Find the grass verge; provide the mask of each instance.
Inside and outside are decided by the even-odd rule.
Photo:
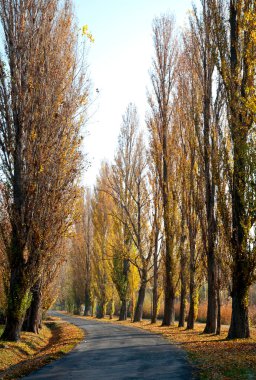
[[[226,340],[228,330],[228,326],[223,326],[221,335],[217,336],[212,334],[203,334],[204,324],[197,323],[193,331],[178,327],[177,325],[169,327],[162,327],[160,322],[152,325],[148,320],[136,323],[132,323],[128,321],[120,322],[115,318],[111,320],[105,318],[100,321],[124,325],[132,327],[138,327],[163,336],[183,349],[187,352],[191,364],[198,369],[197,373],[201,380],[245,380],[256,379],[256,331],[253,327],[250,339]]]
[[[83,331],[77,327],[58,318],[50,318],[44,325],[39,334],[27,333],[22,333],[20,342],[0,342],[0,379],[17,379],[28,374],[50,362],[59,358],[71,350],[79,342],[83,339],[84,335]],[[0,334],[2,332],[0,327]]]

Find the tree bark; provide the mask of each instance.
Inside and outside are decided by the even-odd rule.
[[[119,277],[117,280],[114,276],[113,279],[121,302],[121,306],[119,314],[119,320],[122,321],[126,320],[128,311],[127,298],[128,286],[129,280],[128,275],[129,277],[130,264],[129,260],[127,258],[123,258],[122,261],[121,278],[121,282]],[[124,239],[124,245],[127,246],[128,244],[128,238]],[[116,270],[121,270],[117,267],[118,269]]]
[[[232,239],[231,241],[233,253],[232,294],[232,311],[231,322],[228,337],[229,339],[240,338],[247,338],[250,336],[248,315],[248,294],[252,276],[255,267],[251,269],[246,250],[248,249],[247,244],[246,227],[246,207],[247,205],[245,192],[246,184],[246,169],[248,150],[248,145],[247,140],[249,128],[251,127],[252,121],[248,123],[241,108],[245,108],[237,94],[244,98],[246,97],[246,89],[249,70],[247,62],[244,57],[242,70],[238,56],[239,37],[239,28],[238,11],[236,2],[230,2],[230,61],[232,86],[231,97],[231,130],[234,146],[234,165],[233,176],[232,199]],[[240,90],[237,79],[238,75],[243,69],[243,76]],[[239,115],[236,113],[240,107]]]
[[[190,289],[189,296],[190,304],[187,323],[187,330],[194,329],[194,325],[197,314],[198,301],[197,300],[197,290],[195,282],[195,271],[193,267],[190,271],[190,284],[189,291]]]
[[[73,310],[74,315],[80,315],[80,309],[81,307],[80,300],[75,300],[74,307],[74,312]]]
[[[158,309],[158,269],[156,274],[155,272],[155,266],[154,269],[154,282],[152,298],[152,309],[151,324],[156,323],[157,319]]]
[[[189,296],[190,302],[188,318],[187,323],[187,329],[194,329],[194,324],[197,316],[198,298],[196,279],[196,255],[195,257],[196,241],[197,231],[196,222],[193,217],[193,215],[189,214],[188,223],[189,235],[190,259],[189,272]],[[191,164],[193,168],[193,160]],[[192,177],[191,179],[191,185],[192,183]]]
[[[152,310],[151,323],[156,323],[157,319],[158,307],[158,242],[159,232],[159,228],[156,227],[155,236],[154,252],[153,259],[153,285],[152,304]]]
[[[122,321],[127,320],[127,299],[125,298],[121,300],[121,305],[119,317],[119,321]]]
[[[95,311],[95,300],[96,299],[92,298],[91,305],[91,316],[94,317]]]
[[[142,320],[143,314],[143,307],[145,296],[147,279],[143,278],[142,279],[142,280],[138,295],[138,297],[135,310],[133,322],[138,322]]]
[[[31,289],[32,300],[30,306],[27,311],[25,319],[23,325],[23,330],[28,332],[32,332],[38,335],[42,317],[41,314],[41,305],[42,297],[41,284],[41,280],[39,279],[36,283]]]
[[[87,286],[85,290],[85,303],[84,316],[89,316],[91,312],[92,303],[91,300],[90,291]]]
[[[115,304],[113,299],[110,300],[110,306],[109,304],[110,309],[109,312],[109,318],[112,319],[113,319],[115,308]]]
[[[184,327],[185,325],[186,300],[187,292],[187,282],[186,284],[187,279],[186,272],[187,272],[186,268],[187,260],[186,255],[184,250],[185,248],[185,243],[186,237],[184,233],[185,223],[185,218],[184,211],[182,208],[182,212],[181,229],[182,231],[180,241],[180,271],[181,287],[180,304],[179,323],[179,327]],[[184,197],[182,201],[184,202]]]
[[[172,239],[171,235],[170,214],[170,201],[169,199],[170,195],[168,189],[168,182],[169,180],[167,164],[166,136],[165,135],[167,133],[164,129],[164,140],[163,169],[163,203],[164,217],[165,239],[166,244],[165,255],[165,290],[164,309],[164,313],[162,325],[165,326],[169,326],[173,324],[175,320],[175,312],[174,307],[175,295],[175,291],[173,281],[174,268],[173,255]]]
[[[179,327],[184,327],[185,325],[185,321],[186,303],[186,285],[184,276],[182,274],[182,269],[181,272],[181,288],[180,305],[179,322]]]
[[[220,288],[218,285],[217,294],[217,324],[216,335],[220,335],[221,331],[221,301],[220,292]]]
[[[171,239],[169,235],[168,235],[164,238],[166,238],[166,244],[165,267],[165,289],[164,310],[164,314],[163,319],[162,326],[169,326],[175,323],[175,311],[174,307],[175,301],[175,291],[173,281],[173,269],[172,248]],[[167,229],[169,233],[169,229],[167,228]]]
[[[106,303],[105,301],[101,301],[98,305],[97,310],[96,317],[100,319],[105,317],[106,313]]]
[[[30,293],[28,287],[27,282],[23,280],[22,271],[18,266],[16,270],[12,270],[10,282],[10,287],[9,291],[6,317],[7,317],[4,331],[1,337],[1,340],[10,341],[18,341],[20,338],[20,334],[26,311],[29,306],[30,300]]]
[[[157,319],[158,309],[158,286],[157,284],[155,285],[154,283],[152,298],[152,311],[151,322],[152,324],[156,323]]]
[[[216,224],[214,212],[215,206],[215,185],[213,172],[212,153],[213,147],[210,140],[211,132],[211,113],[212,91],[212,78],[214,66],[213,62],[213,48],[210,40],[211,26],[211,18],[207,2],[204,2],[203,7],[203,12],[205,35],[205,42],[203,58],[203,75],[204,79],[203,84],[203,123],[204,145],[204,161],[205,183],[205,195],[207,226],[207,254],[208,294],[207,317],[204,333],[215,333],[217,325],[217,305],[216,282],[215,247],[216,233]]]
[[[229,331],[228,335],[228,339],[247,338],[251,337],[250,336],[248,309],[249,286],[247,280],[244,276],[244,262],[239,262],[235,267],[233,273],[233,278],[232,301],[232,311],[231,322]]]
[[[204,333],[208,334],[209,333],[216,333],[217,323],[217,301],[216,280],[216,272],[215,253],[213,252],[208,252],[208,261],[207,259],[208,265],[208,295],[207,314],[207,318],[206,325],[204,331]]]
[[[166,267],[165,293],[164,308],[164,315],[163,319],[162,326],[169,326],[175,323],[175,311],[174,307],[175,301],[175,293],[174,288],[172,283],[172,279],[170,279],[170,273],[168,269],[170,266],[169,263]]]

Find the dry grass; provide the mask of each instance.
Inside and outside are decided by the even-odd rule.
[[[221,323],[224,325],[229,325],[231,320],[232,307],[231,300],[224,302],[221,308]],[[197,321],[202,323],[206,323],[207,313],[207,302],[201,302],[198,307],[198,312]],[[256,305],[253,304],[249,306],[249,313],[251,324],[252,326],[256,326]],[[151,301],[147,297],[143,309],[144,317],[149,319],[151,315]],[[176,301],[175,306],[175,316],[178,321],[180,308],[180,303]],[[163,318],[163,305],[161,305],[159,312],[159,318]],[[186,316],[189,310],[189,305],[187,302],[186,309]]]
[[[132,323],[128,321],[124,322],[120,322],[115,318],[112,320],[106,319],[100,320],[107,323],[110,322],[140,328],[162,335],[186,351],[192,364],[197,367],[200,379],[209,380],[235,380],[256,379],[256,330],[252,328],[252,337],[249,339],[242,339],[231,341],[226,340],[228,326],[223,326],[221,336],[203,334],[204,324],[197,323],[194,331],[189,331],[182,328],[178,328],[177,325],[170,327],[162,327],[160,322],[153,325],[147,320],[137,323]]]
[[[38,335],[31,333],[22,333],[20,342],[0,342],[0,379],[15,379],[25,375],[37,369],[50,362],[59,358],[64,354],[70,351],[83,337],[83,331],[77,327],[66,322],[61,321],[59,318],[52,318],[44,324],[44,326]]]

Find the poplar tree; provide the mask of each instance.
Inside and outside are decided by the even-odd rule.
[[[228,335],[229,338],[246,338],[250,336],[248,309],[248,299],[249,289],[255,278],[255,246],[253,242],[255,238],[255,128],[255,74],[256,62],[255,35],[256,5],[254,0],[220,0],[216,1],[207,0],[213,22],[213,33],[217,50],[217,65],[224,84],[226,99],[228,123],[232,146],[231,155],[232,160],[231,171],[231,182],[229,188],[231,200],[231,233],[229,237],[231,246],[232,264],[232,312],[231,323]]]
[[[152,92],[149,96],[149,104],[151,109],[152,121],[149,126],[151,137],[154,141],[154,146],[158,151],[156,165],[156,171],[159,178],[163,209],[164,232],[165,246],[165,254],[164,261],[165,265],[164,306],[164,312],[163,325],[171,325],[174,321],[175,282],[176,266],[174,252],[174,235],[175,221],[173,215],[175,199],[171,186],[172,180],[172,152],[170,146],[172,127],[171,121],[172,117],[172,97],[175,84],[175,72],[177,61],[177,42],[175,34],[173,17],[169,15],[164,15],[154,20],[153,25],[153,33],[154,55],[151,73]]]
[[[5,55],[0,62],[0,145],[3,201],[6,205],[10,235],[7,251],[10,274],[6,326],[1,339],[13,341],[18,340],[26,310],[31,302],[31,290],[42,273],[45,262],[54,251],[60,237],[67,233],[71,223],[71,217],[74,201],[77,195],[76,182],[80,170],[81,156],[79,152],[81,120],[76,115],[87,98],[87,92],[83,91],[83,75],[77,74],[77,29],[74,22],[72,5],[69,1],[47,0],[38,1],[0,0],[0,16],[3,32],[3,44],[5,48]]]

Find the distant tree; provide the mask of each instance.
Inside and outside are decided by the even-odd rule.
[[[84,315],[86,316],[90,315],[91,311],[92,302],[91,275],[91,259],[93,247],[93,232],[92,213],[91,202],[92,196],[91,192],[88,188],[85,194],[85,203],[82,217],[83,221],[82,227],[84,232],[85,250],[85,275],[84,279],[85,283],[84,304],[85,304]]]
[[[146,151],[143,139],[141,133],[138,133],[138,121],[137,110],[133,105],[129,105],[123,119],[123,124],[119,140],[119,148],[115,162],[112,166],[112,174],[109,179],[108,187],[108,191],[116,205],[114,217],[121,223],[120,229],[127,235],[123,245],[123,253],[119,251],[119,256],[115,255],[115,261],[116,265],[124,255],[126,260],[137,268],[141,281],[134,313],[134,321],[138,321],[142,319],[143,307],[147,284],[149,280],[149,269],[153,252],[153,243],[150,224],[150,193],[148,177],[148,167]],[[119,279],[123,281],[118,283],[124,285],[124,277],[119,268]],[[134,254],[130,255],[132,249]]]
[[[130,103],[124,115],[118,141],[118,149],[109,176],[106,190],[112,198],[114,203],[114,207],[112,211],[112,215],[118,234],[118,239],[114,239],[113,244],[113,279],[121,301],[121,307],[119,317],[120,320],[127,320],[130,260],[132,247],[133,244],[129,218],[132,214],[133,202],[131,189],[133,189],[135,182],[134,159],[135,161],[135,145],[138,132],[138,117],[136,107]]]
[[[111,272],[111,247],[110,243],[113,231],[112,226],[111,212],[112,206],[112,198],[102,189],[106,189],[107,173],[107,165],[103,162],[100,173],[97,179],[96,185],[92,201],[92,217],[94,233],[93,236],[93,252],[91,261],[94,292],[97,300],[97,311],[96,315],[98,318],[102,318],[106,316],[108,302],[113,298],[112,293],[113,294]]]
[[[161,189],[161,193],[163,208],[164,231],[165,243],[165,287],[164,293],[165,295],[163,325],[171,325],[174,321],[175,282],[176,266],[174,252],[174,240],[175,218],[173,217],[175,198],[171,186],[173,178],[172,167],[173,160],[170,145],[171,138],[172,98],[175,82],[175,72],[177,61],[177,43],[175,35],[173,16],[165,15],[155,19],[153,23],[153,32],[154,54],[153,64],[151,74],[151,79],[153,91],[149,98],[149,102],[151,109],[153,122],[150,123],[149,127],[151,135],[154,140],[154,145],[157,150],[156,161],[156,169]]]
[[[151,146],[149,152],[148,158],[149,174],[149,184],[151,191],[150,220],[151,218],[151,234],[153,254],[152,253],[153,265],[153,277],[152,300],[152,308],[151,323],[156,323],[159,308],[160,288],[160,266],[162,262],[163,254],[163,230],[162,219],[163,217],[162,212],[161,191],[158,177],[156,171],[156,166],[154,162],[154,148],[155,147]]]

